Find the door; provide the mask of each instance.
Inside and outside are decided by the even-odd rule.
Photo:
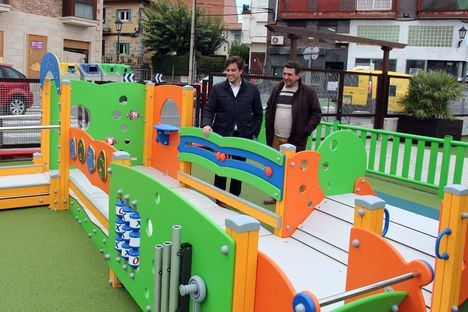
[[[64,58],[66,58],[69,60],[66,62],[74,62],[78,63],[83,62],[87,63],[89,61],[89,57],[90,43],[88,42],[74,40],[64,39],[64,50],[63,54]]]
[[[33,35],[27,34],[27,66],[26,75],[30,78],[40,78],[40,64],[43,57],[46,53],[48,49],[47,46],[47,36]]]
[[[263,75],[264,66],[265,58],[265,53],[253,52],[252,51],[251,55],[250,74],[259,75]]]

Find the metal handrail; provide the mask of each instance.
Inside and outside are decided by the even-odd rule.
[[[44,126],[27,126],[17,127],[19,126],[13,127],[0,127],[0,132],[11,131],[33,130],[37,130],[54,129],[60,129],[60,125],[46,125]]]
[[[368,285],[352,290],[332,296],[324,298],[319,300],[320,307],[323,307],[329,305],[351,298],[374,291],[380,289],[420,276],[420,273],[416,272],[412,272],[404,274],[395,277],[372,284]]]
[[[4,115],[0,116],[0,120],[12,120],[21,119],[38,118],[42,118],[42,114],[32,114],[30,115]]]

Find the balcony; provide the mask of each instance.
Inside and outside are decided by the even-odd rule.
[[[96,0],[63,0],[63,16],[61,19],[64,24],[86,27],[96,27],[99,25],[99,21],[96,18],[96,7],[97,5]]]
[[[465,0],[418,0],[418,14],[420,18],[468,18],[468,2]]]
[[[9,0],[0,0],[0,13],[6,12],[10,12],[12,7],[11,6],[10,4],[9,6]]]
[[[400,0],[317,0],[313,1],[305,0],[280,0],[280,16],[284,19],[309,19],[313,18],[334,19],[351,19],[370,18],[375,19],[396,18]]]

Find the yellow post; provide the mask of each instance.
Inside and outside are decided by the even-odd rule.
[[[255,295],[258,243],[260,224],[256,219],[246,215],[237,215],[225,221],[226,231],[234,240],[236,245],[235,252],[234,282],[233,293],[233,301],[232,312],[254,312]]]
[[[375,196],[369,195],[359,196],[355,200],[354,226],[368,230],[380,235],[382,234],[383,217],[385,205],[386,202]]]
[[[121,284],[121,283],[118,279],[116,275],[112,270],[113,269],[109,269],[109,284],[110,284],[112,288],[118,288]]]
[[[194,88],[191,86],[184,86],[183,89],[182,98],[181,121],[181,127],[193,127],[194,103]],[[180,171],[185,173],[191,175],[191,163],[180,161]],[[187,185],[181,184],[185,186]]]
[[[126,152],[122,151],[119,151],[112,153],[112,162],[118,163],[127,166],[131,166],[130,157],[130,155]]]
[[[445,187],[445,191],[440,219],[440,233],[435,247],[440,247],[436,251],[441,257],[437,258],[436,263],[435,276],[433,290],[431,311],[458,311],[458,307],[461,303],[459,299],[462,285],[462,268],[466,250],[464,247],[468,238],[468,188],[461,185],[450,185]]]
[[[33,164],[36,165],[43,165],[43,161],[42,154],[37,152],[33,154]]]
[[[289,144],[284,144],[280,146],[280,151],[285,155],[284,164],[285,169],[284,174],[285,178],[287,176],[288,166],[288,160],[296,154],[296,146]],[[282,200],[276,202],[276,214],[282,217],[282,222],[284,222],[284,213],[286,208],[286,204],[284,199],[287,191],[288,187],[286,179],[284,179],[283,184],[283,193]],[[284,237],[284,231],[287,225],[283,223],[279,228],[275,229],[274,234],[280,237]]]
[[[71,90],[71,85],[70,81],[63,81],[62,84],[60,99],[60,125],[59,150],[59,184],[59,196],[60,200],[58,209],[62,210],[69,209],[69,190],[70,184],[69,180],[70,154],[69,150],[70,130]]]
[[[42,120],[41,125],[44,126],[50,125],[50,118],[51,96],[51,85],[50,78],[46,78],[43,84],[41,92],[42,104],[41,102],[42,108]],[[41,132],[41,153],[42,157],[41,161],[43,165],[43,172],[49,171],[50,147],[50,129],[42,129]]]
[[[151,162],[152,152],[151,148],[153,143],[151,142],[153,133],[154,115],[154,100],[155,88],[154,83],[150,82],[146,84],[145,108],[144,123],[144,149],[143,160],[144,166],[151,166]]]
[[[60,184],[60,176],[58,171],[57,170],[54,170],[50,171],[50,182],[49,197],[49,201],[50,209],[54,210],[58,210],[60,205],[59,206],[60,200],[59,190]]]

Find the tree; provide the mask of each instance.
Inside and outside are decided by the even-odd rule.
[[[231,47],[229,55],[232,56],[234,55],[239,56],[244,59],[245,63],[249,61],[249,57],[250,51],[249,47],[247,44],[243,44],[235,42],[234,42]]]
[[[144,23],[144,30],[143,43],[147,50],[155,52],[159,55],[165,55],[171,52],[175,52],[179,55],[183,55],[189,52],[190,44],[191,14],[186,5],[179,0],[176,4],[172,4],[169,0],[163,0],[156,3],[152,3],[145,10],[147,19]],[[205,16],[197,9],[196,28],[195,49],[203,55],[212,55],[217,50],[224,40],[222,34],[223,30],[223,26],[219,17]]]

